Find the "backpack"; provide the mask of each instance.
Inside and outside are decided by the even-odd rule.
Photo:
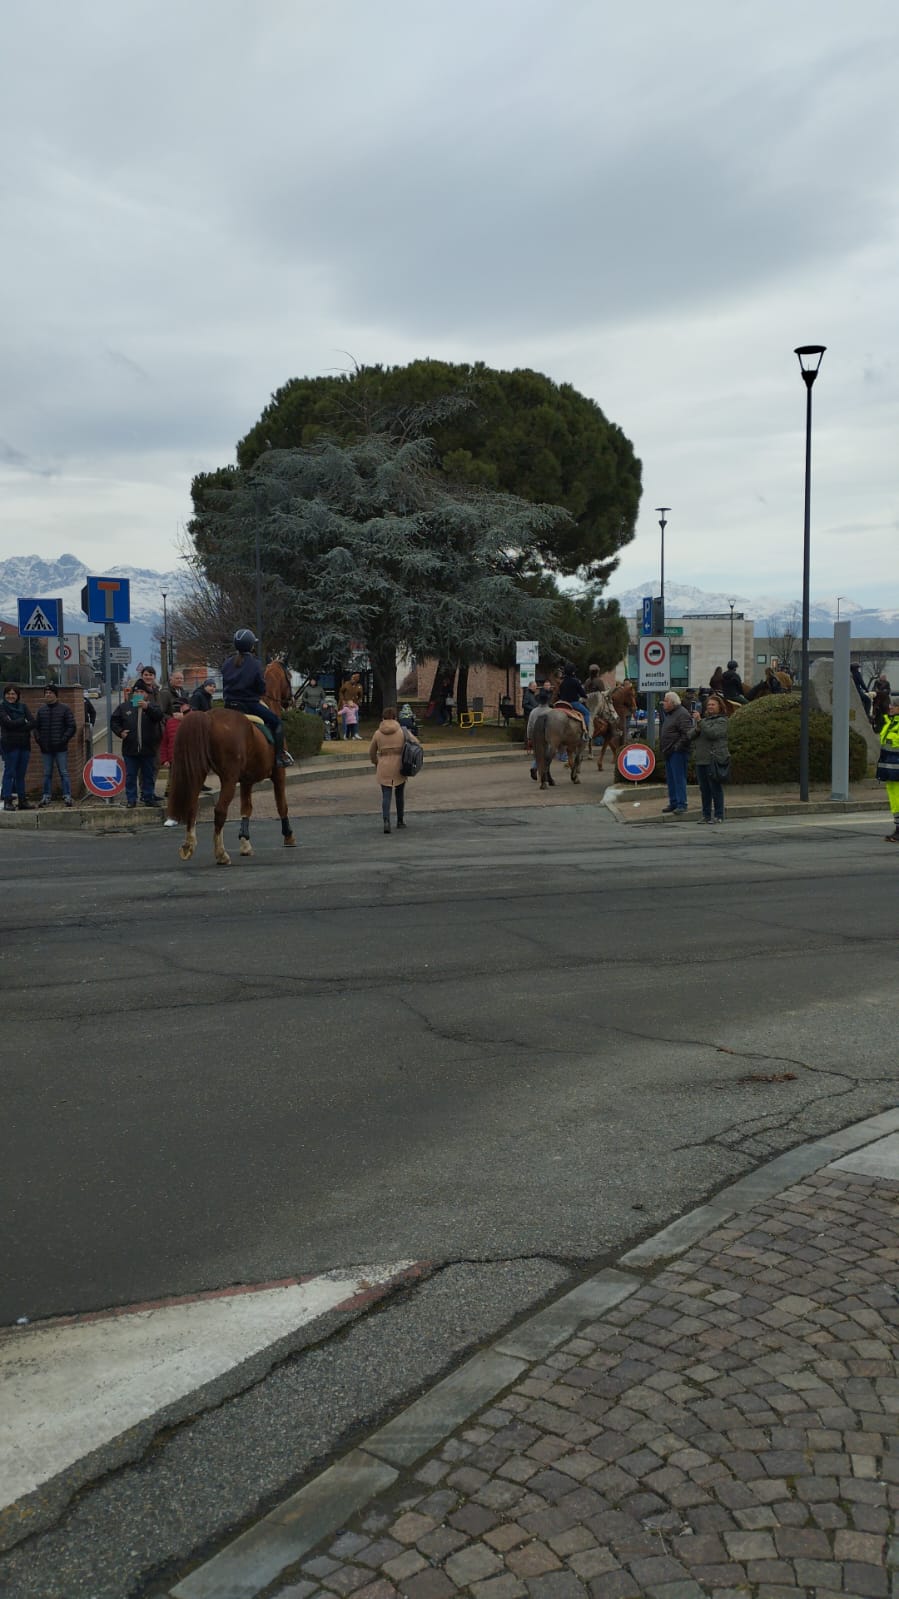
[[[408,731],[404,728],[404,745],[401,757],[401,773],[406,779],[418,774],[422,770],[424,754],[422,747],[411,739],[408,735]]]

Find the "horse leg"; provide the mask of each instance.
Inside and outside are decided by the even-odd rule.
[[[241,818],[239,826],[239,848],[241,856],[252,856],[254,852],[251,844],[249,823],[252,816],[252,782],[242,778],[240,785],[241,807]]]
[[[286,791],[286,774],[284,768],[275,766],[272,779],[277,810],[280,818],[284,847],[295,847],[296,841],[289,818]]]
[[[229,809],[234,797],[238,781],[233,777],[226,780],[222,778],[220,791],[216,801],[214,812],[214,828],[213,843],[216,863],[225,866],[231,864],[231,859],[224,847],[223,832]]]
[[[579,771],[583,750],[583,740],[579,742],[574,750],[569,749],[568,756],[570,775],[572,783],[579,783]]]
[[[196,820],[199,801],[198,795],[192,800],[186,824],[185,839],[179,850],[179,855],[182,860],[189,860],[195,852],[197,845]]]

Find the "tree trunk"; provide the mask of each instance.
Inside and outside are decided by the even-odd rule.
[[[459,665],[456,686],[456,712],[457,720],[460,715],[468,712],[467,688],[469,667]]]
[[[447,680],[451,680],[454,674],[454,668],[451,662],[439,658],[430,689],[425,701],[426,705],[438,700],[441,687]]]
[[[397,653],[395,644],[385,644],[380,650],[370,652],[373,678],[373,711],[379,716],[383,713],[384,707],[397,706]]]

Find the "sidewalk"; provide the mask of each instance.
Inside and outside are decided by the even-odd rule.
[[[725,792],[725,820],[796,814],[802,816],[825,814],[866,813],[879,814],[889,827],[890,816],[883,785],[872,778],[850,785],[848,801],[832,800],[830,785],[812,786],[808,802],[800,802],[797,785],[728,785]],[[652,822],[667,826],[682,828],[700,820],[701,811],[698,787],[691,785],[688,790],[688,810],[684,818],[661,814],[668,803],[667,787],[657,784],[624,784],[616,774],[614,790],[607,801],[617,820],[630,825]]]
[[[779,1157],[637,1247],[483,1351],[168,1592],[175,1599],[452,1599],[456,1593],[482,1599],[789,1599],[897,1599],[899,1586],[899,1111],[891,1111]]]

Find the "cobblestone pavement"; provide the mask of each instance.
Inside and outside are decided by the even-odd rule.
[[[899,1183],[831,1170],[822,1171],[723,1224],[523,1376],[426,1458],[268,1590],[273,1599],[452,1599],[457,1593],[483,1599],[659,1599],[813,1596],[817,1599],[897,1599],[899,1592]]]

